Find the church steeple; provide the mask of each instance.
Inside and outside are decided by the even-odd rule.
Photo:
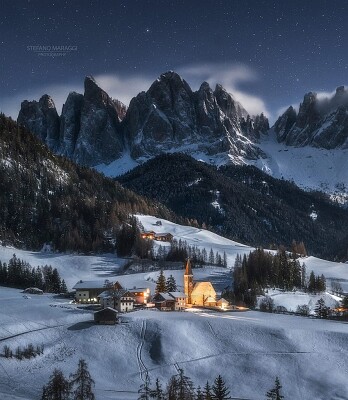
[[[184,277],[184,292],[187,297],[187,304],[191,304],[191,295],[193,288],[193,277],[191,265],[189,257],[186,263]]]
[[[192,272],[191,263],[189,257],[186,262],[185,273],[185,275],[193,275]]]

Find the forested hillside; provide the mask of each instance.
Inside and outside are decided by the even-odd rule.
[[[253,167],[239,166],[229,166],[218,168],[195,160],[183,154],[169,154],[156,157],[119,178],[119,182],[128,188],[162,203],[182,217],[196,219],[198,223],[232,239],[255,246],[270,247],[281,244],[290,247],[293,240],[304,242],[309,253],[318,256],[332,258],[338,257],[345,258],[347,249],[347,235],[348,211],[343,209],[329,201],[324,194],[304,192],[291,182],[275,179]]]
[[[93,170],[78,166],[65,158],[54,155],[39,139],[10,119],[0,113],[0,240],[6,244],[12,244],[21,248],[38,249],[46,242],[52,242],[55,249],[62,251],[66,250],[87,251],[102,251],[114,249],[116,236],[121,224],[128,219],[130,214],[138,212],[161,216],[169,219],[173,216],[166,208],[150,200],[145,199],[124,188],[118,183],[101,175]]]

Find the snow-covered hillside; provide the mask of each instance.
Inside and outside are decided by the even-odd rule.
[[[32,343],[36,345],[45,344],[44,354],[34,359],[21,361],[0,357],[0,398],[4,400],[33,400],[39,398],[42,385],[47,381],[54,368],[61,368],[67,376],[76,369],[79,358],[85,358],[95,381],[96,400],[125,400],[138,398],[137,391],[147,372],[153,384],[157,376],[165,383],[181,366],[197,385],[203,385],[221,372],[228,384],[234,397],[262,400],[266,391],[273,385],[275,375],[280,377],[287,398],[301,400],[348,399],[346,380],[348,343],[346,325],[336,322],[315,320],[302,317],[254,312],[240,313],[219,313],[198,311],[165,313],[147,310],[130,313],[122,316],[123,323],[116,326],[95,326],[92,322],[93,316],[91,311],[79,309],[68,301],[59,299],[52,295],[31,295],[27,299],[16,289],[0,288],[0,342],[14,348]],[[119,280],[124,287],[149,287],[154,291],[158,271],[118,276],[118,270],[124,261],[112,255],[94,256],[69,255],[27,252],[12,248],[0,247],[0,261],[7,261],[13,253],[35,265],[50,264],[57,268],[70,287],[80,279],[100,280],[109,279]],[[157,218],[149,216],[138,216],[145,229],[172,233],[176,239],[186,240],[190,244],[227,253],[229,265],[233,265],[236,254],[248,253],[251,248],[221,237],[205,230],[178,225],[161,219],[162,226],[155,225]],[[347,277],[348,264],[337,264],[310,257],[304,259],[308,270],[344,281]],[[218,288],[228,284],[232,278],[228,269],[214,267],[193,270],[196,280],[211,280]],[[277,304],[304,302],[303,294],[273,294]],[[183,270],[165,271],[165,275],[173,274],[178,284],[182,287]]]
[[[287,180],[292,180],[300,187],[306,190],[318,190],[330,194],[332,198],[342,203],[348,201],[348,149],[336,149],[330,150],[306,146],[300,147],[286,146],[285,144],[277,142],[274,134],[271,130],[268,136],[263,135],[259,145],[267,157],[256,160],[244,160],[249,164],[254,165],[269,174],[276,178],[283,178]]]
[[[27,261],[33,266],[42,265],[52,265],[52,267],[57,268],[59,272],[66,281],[70,289],[79,279],[88,280],[101,280],[110,279],[119,274],[119,270],[126,260],[118,258],[113,254],[86,256],[74,254],[66,254],[39,252],[33,252],[16,249],[12,247],[8,247],[0,246],[0,261],[7,262],[15,252],[16,256]],[[137,215],[138,219],[147,231],[153,230],[157,233],[163,233],[167,232],[173,235],[174,239],[186,241],[189,245],[201,248],[212,249],[214,253],[218,252],[222,255],[226,251],[228,265],[231,268],[234,264],[235,258],[237,254],[248,254],[253,248],[233,241],[206,230],[177,224],[163,219],[160,220],[162,225],[158,226],[156,223],[159,219],[153,216]],[[328,280],[334,279],[340,282],[344,290],[348,292],[348,264],[331,262],[314,257],[305,257],[299,261],[306,264],[308,274],[312,269],[316,275],[324,274]],[[155,247],[166,245],[166,242],[155,242]],[[203,274],[211,274],[212,268],[207,268]],[[148,274],[143,274],[145,280],[149,278]],[[127,280],[126,275],[123,279]],[[144,280],[141,277],[143,285]]]
[[[0,358],[0,396],[1,400],[38,399],[42,388],[55,368],[61,368],[67,376],[75,371],[79,358],[85,358],[96,384],[95,388],[96,400],[125,400],[138,398],[137,391],[147,373],[153,385],[157,376],[165,384],[180,366],[194,381],[195,385],[204,385],[207,380],[212,381],[220,372],[228,383],[233,397],[262,400],[266,392],[273,384],[275,376],[280,376],[286,398],[300,400],[348,399],[346,380],[348,343],[346,325],[335,322],[309,319],[301,317],[254,312],[241,313],[181,312],[138,311],[122,316],[123,323],[115,326],[97,326],[92,323],[92,312],[78,309],[73,305],[48,295],[24,297],[18,290],[1,288],[0,293],[1,315],[0,338],[2,344],[14,348],[32,343],[36,345],[44,344],[44,354],[30,360],[21,360]]]

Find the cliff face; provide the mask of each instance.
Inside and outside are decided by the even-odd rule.
[[[214,91],[205,81],[197,92],[193,92],[187,82],[174,72],[168,72],[161,75],[151,86],[147,92],[142,92],[132,99],[128,108],[119,101],[113,99],[99,87],[92,77],[86,77],[84,94],[70,93],[59,118],[52,99],[46,95],[37,102],[24,101],[17,121],[30,129],[56,152],[64,155],[83,165],[93,166],[103,163],[107,164],[119,158],[125,150],[129,150],[132,158],[137,160],[154,156],[166,152],[178,151],[189,148],[193,151],[200,151],[208,155],[212,155],[224,152],[233,157],[257,158],[262,153],[255,144],[261,133],[266,133],[268,129],[268,120],[262,115],[252,119],[243,108],[221,85],[217,85]]]
[[[311,92],[305,95],[303,101],[300,106],[298,114],[291,106],[276,122],[274,128],[279,142],[284,142],[288,145],[293,146],[311,146],[329,149],[340,148],[348,148],[348,92],[343,86],[336,88],[336,93],[331,99],[319,100],[316,94]]]
[[[58,114],[54,103],[51,97],[47,95],[43,95],[38,102],[36,101],[28,101],[26,100],[21,103],[21,107],[18,118],[18,123],[31,131],[35,134],[53,150],[57,151],[59,148],[59,127],[60,123]]]

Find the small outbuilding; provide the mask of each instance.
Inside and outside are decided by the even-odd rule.
[[[35,287],[29,287],[22,291],[22,293],[37,294],[41,295],[43,294],[43,290],[40,289]]]
[[[226,299],[222,298],[221,298],[217,301],[216,305],[222,309],[227,309],[229,307],[229,303]]]
[[[118,321],[118,311],[110,307],[108,307],[94,313],[94,319],[95,323],[100,324],[109,325],[113,325],[117,323]]]

